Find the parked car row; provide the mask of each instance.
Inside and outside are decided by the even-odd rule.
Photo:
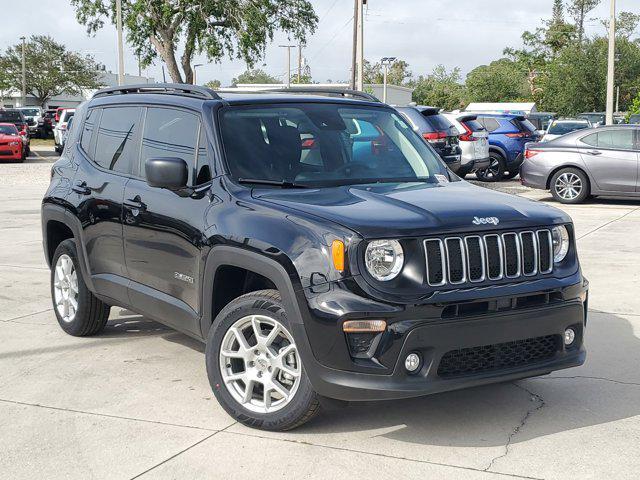
[[[3,149],[0,155],[1,159],[23,161],[30,153],[30,148],[29,125],[21,110],[15,109],[0,109],[0,123],[3,127],[3,136],[5,144],[1,146],[8,147]],[[20,153],[19,158],[15,156],[14,147],[18,147],[13,143],[17,140],[14,138],[6,138],[7,134],[11,137],[15,136],[19,137],[20,147]],[[13,128],[7,128],[9,126],[13,126]]]

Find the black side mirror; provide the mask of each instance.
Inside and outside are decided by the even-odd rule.
[[[151,187],[168,189],[174,191],[178,191],[186,188],[188,180],[188,167],[186,163],[183,159],[172,157],[165,157],[163,158],[150,158],[145,161],[145,170],[147,182]]]

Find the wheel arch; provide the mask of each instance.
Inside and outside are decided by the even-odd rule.
[[[490,145],[489,148],[489,153],[497,153],[501,155],[505,160],[505,162],[508,158],[506,151],[500,146],[498,145]]]

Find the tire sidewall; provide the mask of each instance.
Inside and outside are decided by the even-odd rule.
[[[494,160],[498,161],[499,170],[497,175],[493,177],[488,177],[484,176],[481,172],[487,171],[491,167],[487,167],[487,169],[479,170],[476,174],[477,178],[482,181],[489,182],[497,182],[503,179],[506,166],[506,163],[502,155],[496,152],[490,152],[490,163]]]
[[[578,169],[572,168],[563,168],[555,173],[551,178],[550,189],[552,196],[559,202],[565,204],[576,204],[584,202],[589,196],[590,190],[589,181],[586,175]],[[583,187],[579,195],[573,199],[565,199],[558,194],[555,187],[558,177],[565,173],[571,173],[577,175],[581,180]]]
[[[207,374],[212,389],[218,401],[229,414],[245,425],[266,430],[285,430],[296,425],[300,418],[304,416],[316,396],[302,364],[300,384],[293,398],[286,406],[272,413],[264,414],[251,411],[245,408],[234,399],[223,382],[220,370],[219,355],[222,341],[227,331],[237,320],[249,315],[261,315],[270,317],[280,322],[289,332],[292,336],[290,325],[281,301],[259,294],[250,294],[236,300],[222,310],[216,318],[208,334],[205,353]],[[298,358],[300,354],[298,349]]]
[[[89,315],[89,306],[88,297],[90,293],[83,279],[77,256],[75,241],[69,239],[60,243],[53,256],[50,280],[50,286],[53,309],[61,328],[67,333],[74,336],[79,336],[83,334],[84,327],[84,323],[83,319]],[[78,282],[78,308],[72,322],[65,322],[60,315],[55,304],[54,284],[55,274],[55,268],[58,260],[64,253],[71,258],[76,274]]]

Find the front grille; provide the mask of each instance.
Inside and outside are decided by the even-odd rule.
[[[450,378],[526,366],[552,358],[558,351],[560,347],[560,335],[549,335],[540,337],[482,346],[449,351],[442,357],[438,369],[438,376],[445,378]]]
[[[492,234],[449,237],[442,239],[428,239],[424,241],[427,273],[427,283],[431,286],[457,285],[482,282],[488,280],[515,279],[550,273],[553,267],[553,250],[551,233],[548,229],[534,231],[508,232],[500,234]]]

